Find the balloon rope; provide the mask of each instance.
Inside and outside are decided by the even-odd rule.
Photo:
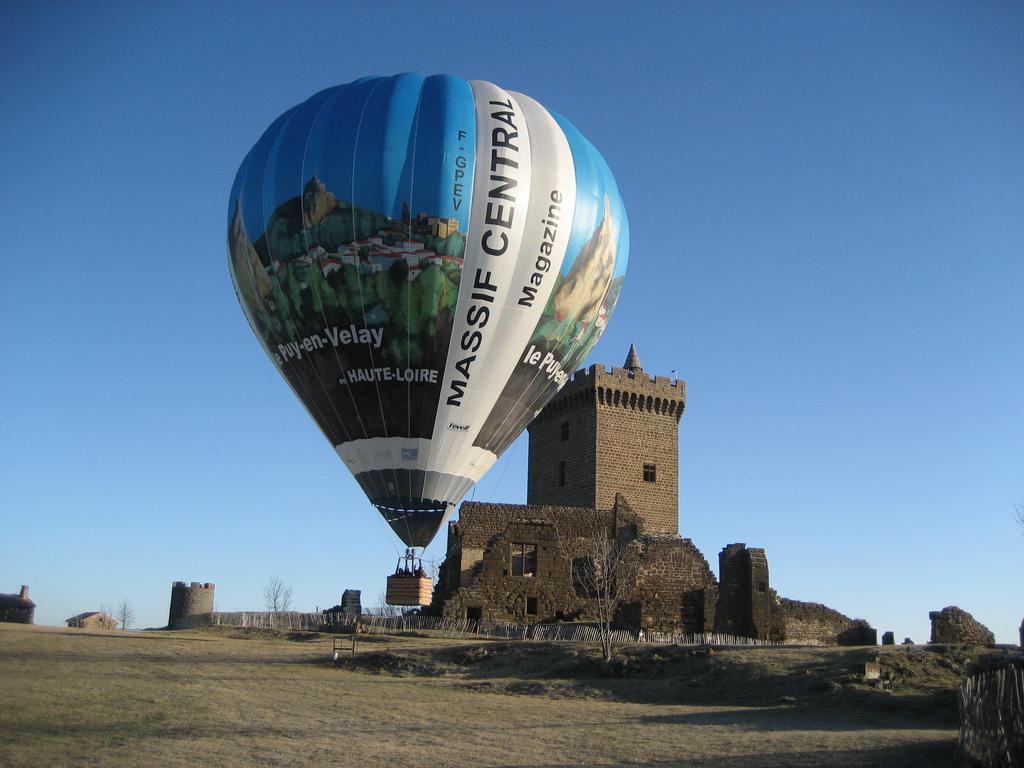
[[[372,507],[374,512],[373,517],[377,519],[379,523],[385,529],[385,536],[388,542],[392,547],[397,555],[401,555],[401,550],[396,545],[394,541],[395,532],[385,520],[376,507]]]
[[[511,451],[507,454],[507,458],[492,492],[491,497],[492,504],[507,470],[515,453],[518,448],[518,443],[514,442]],[[474,486],[474,492],[475,490],[475,484]]]

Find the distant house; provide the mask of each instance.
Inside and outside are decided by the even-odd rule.
[[[438,218],[432,217],[427,220],[430,232],[436,237],[442,238],[446,238],[458,230],[458,220],[449,218]]]
[[[340,270],[342,265],[342,261],[336,258],[330,257],[325,257],[320,263],[322,272],[325,277],[331,273]]]
[[[34,612],[36,605],[29,597],[29,590],[27,585],[22,585],[19,594],[0,594],[0,622],[32,624],[34,620]]]
[[[67,625],[72,628],[95,629],[116,629],[119,622],[111,616],[98,611],[92,611],[79,614],[66,620]]]

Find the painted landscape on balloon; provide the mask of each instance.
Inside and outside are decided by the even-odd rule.
[[[430,377],[443,368],[462,272],[466,238],[457,221],[420,212],[413,216],[405,204],[400,220],[337,199],[314,174],[301,194],[285,201],[270,214],[265,231],[252,241],[247,233],[240,204],[236,204],[229,232],[229,248],[239,296],[252,326],[293,387],[308,396],[327,423],[325,430],[336,445],[354,439],[395,434],[430,437],[440,381]],[[374,408],[340,414],[331,406],[329,391],[341,386],[371,388]]]

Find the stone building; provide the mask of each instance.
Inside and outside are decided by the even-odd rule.
[[[67,626],[71,628],[96,629],[106,629],[111,630],[116,629],[119,622],[113,617],[99,611],[93,611],[79,614],[66,620]]]
[[[609,509],[565,506],[463,503],[458,521],[449,524],[448,556],[440,571],[431,611],[450,617],[526,622],[586,619],[587,602],[584,587],[574,575],[588,554],[588,545],[598,537],[615,538],[623,542],[622,571],[624,582],[618,622],[622,626],[670,631],[710,631],[714,622],[715,582],[708,563],[690,540],[674,535],[647,535],[643,520],[620,495]]]
[[[0,594],[0,622],[30,624],[34,623],[34,613],[36,605],[29,597],[29,589],[27,585],[22,585],[19,594]]]
[[[215,585],[211,583],[192,582],[188,584],[179,581],[172,584],[168,623],[168,629],[175,629],[179,622],[190,617],[213,612]]]
[[[616,540],[622,547],[622,599],[616,619],[618,627],[669,632],[716,632],[777,641],[787,639],[787,604],[797,608],[792,624],[794,632],[809,642],[836,644],[841,633],[861,624],[821,605],[780,600],[771,586],[765,550],[730,544],[719,555],[720,580],[716,580],[707,561],[692,541],[679,536],[678,426],[686,405],[685,382],[648,374],[643,369],[634,345],[630,347],[624,367],[610,370],[598,364],[577,372],[529,426],[527,505],[465,502],[458,520],[449,523],[446,559],[440,568],[429,613],[446,617],[531,622],[588,619],[588,599],[578,578],[588,542]]]

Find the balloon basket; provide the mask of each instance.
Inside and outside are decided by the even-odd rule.
[[[416,607],[430,604],[432,596],[432,581],[423,568],[421,559],[416,557],[411,550],[407,550],[406,555],[398,561],[395,572],[387,578],[386,596],[385,600],[388,605]]]

